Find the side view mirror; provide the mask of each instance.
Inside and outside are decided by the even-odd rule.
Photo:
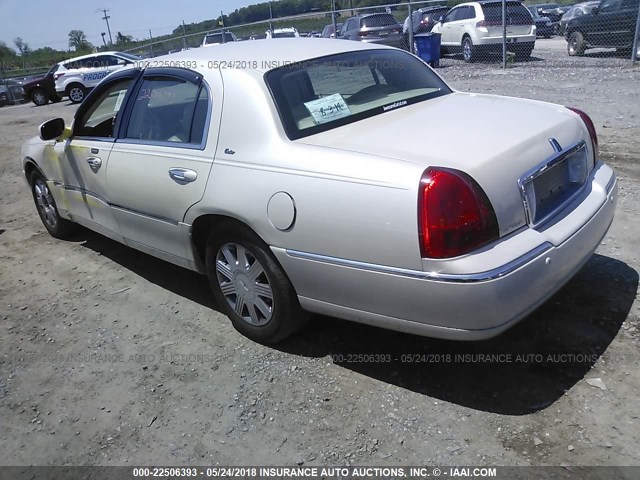
[[[65,121],[61,118],[58,118],[47,121],[40,125],[39,130],[39,135],[42,140],[46,141],[55,139],[59,139],[65,132]]]
[[[123,59],[118,59],[117,62],[118,65],[126,65],[127,63],[127,61]]]
[[[439,23],[445,23],[444,20],[444,16],[440,16],[438,20]]]

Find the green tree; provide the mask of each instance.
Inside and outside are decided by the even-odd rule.
[[[116,44],[121,45],[124,47],[127,43],[131,43],[133,41],[133,37],[130,35],[125,35],[120,32],[117,32],[116,37]]]
[[[14,39],[14,43],[16,46],[21,56],[25,56],[29,54],[31,50],[28,44],[24,42],[22,38],[18,37]]]
[[[86,50],[91,48],[91,44],[87,41],[86,34],[81,30],[71,30],[68,35],[69,39],[69,44],[68,42],[69,47],[74,48],[75,51]]]

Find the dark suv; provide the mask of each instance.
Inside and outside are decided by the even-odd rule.
[[[340,30],[338,38],[342,39],[359,41],[367,43],[382,44],[398,47],[402,47],[403,43],[402,28],[393,15],[388,13],[375,13],[373,14],[357,15],[347,19]]]
[[[450,9],[450,8],[446,6],[437,5],[422,8],[413,12],[411,21],[413,28],[413,35],[430,32],[435,24],[438,23],[440,18],[445,16]],[[410,27],[409,16],[404,20],[403,33],[406,45],[409,46],[409,33]]]
[[[591,13],[576,17],[569,21],[566,26],[567,51],[570,56],[582,56],[587,48],[607,48],[628,49],[632,48],[640,0],[602,0],[598,6],[594,7]]]

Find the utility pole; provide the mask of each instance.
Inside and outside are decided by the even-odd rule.
[[[332,0],[331,4],[332,14],[332,21],[334,32],[334,39],[337,39],[338,37],[337,24],[336,15],[335,0]]]
[[[225,34],[224,15],[222,10],[221,12],[221,17],[222,35],[222,41],[224,45],[226,42]]]
[[[149,35],[150,43],[149,45],[150,49],[150,53],[152,59],[154,57],[153,48],[153,41],[151,29],[149,31]]]
[[[111,34],[109,22],[108,19],[111,17],[106,13],[110,10],[103,8],[97,10],[97,12],[102,12],[105,16],[101,18],[106,22],[108,34],[109,34],[110,44],[113,45],[112,35]]]
[[[187,48],[186,41],[186,36],[185,23],[183,19],[182,21],[183,39],[183,46],[185,50]]]
[[[105,48],[107,48],[107,46],[105,38],[106,32],[101,32],[101,35],[103,43]]]
[[[273,16],[272,9],[271,0],[269,0],[269,14],[270,18],[269,23],[269,31],[272,38],[273,36]]]

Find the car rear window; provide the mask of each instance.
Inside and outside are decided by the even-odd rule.
[[[372,15],[362,18],[360,23],[361,27],[371,28],[395,25],[398,23],[394,16],[390,14],[375,14],[377,15]]]
[[[268,71],[265,77],[277,107],[286,132],[290,139],[296,139],[352,123],[402,107],[431,99],[451,92],[444,82],[419,59],[403,51],[390,49],[351,52],[314,59]]]
[[[212,34],[206,36],[206,44],[216,44],[223,43],[223,41],[222,34]],[[224,37],[225,42],[233,42],[234,40],[233,36],[229,33],[225,33],[225,39]]]
[[[274,32],[272,36],[274,37],[272,38],[295,38],[295,32]]]
[[[507,24],[512,25],[524,25],[531,24],[532,22],[531,14],[525,6],[518,2],[508,2],[506,6],[507,8]],[[498,21],[502,23],[502,3],[491,3],[489,4],[482,4],[482,8],[486,21]]]

